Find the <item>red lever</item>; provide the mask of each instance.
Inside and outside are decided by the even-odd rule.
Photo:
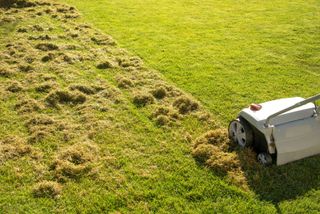
[[[263,107],[261,105],[253,103],[254,104],[250,104],[249,109],[250,107],[250,110],[254,111],[258,111]]]

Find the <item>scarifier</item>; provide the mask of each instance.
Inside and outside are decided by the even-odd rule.
[[[306,99],[299,97],[287,98],[275,100],[259,104],[252,104],[247,108],[245,108],[239,113],[238,118],[230,122],[228,130],[230,139],[241,147],[252,147],[257,153],[257,158],[260,163],[264,165],[270,165],[274,162],[278,165],[282,165],[300,159],[315,155],[320,154],[320,106],[317,106],[316,101],[320,100],[320,93],[312,97]]]

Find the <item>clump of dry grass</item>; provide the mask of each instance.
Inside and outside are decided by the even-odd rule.
[[[78,85],[73,85],[69,86],[69,89],[72,90],[77,90],[85,94],[90,95],[94,94],[104,89],[103,87],[96,87],[92,86],[82,85],[76,84]]]
[[[43,107],[37,100],[31,99],[24,99],[15,105],[15,110],[16,110],[20,113],[29,113],[43,109]]]
[[[0,7],[10,8],[11,7],[17,8],[30,7],[36,6],[37,5],[33,2],[28,1],[24,0],[0,0]]]
[[[98,38],[98,36],[94,37],[91,38],[91,42],[92,40],[95,44],[100,45],[108,45],[115,46],[116,44],[116,42],[109,36],[105,36],[107,35],[101,36],[101,34]]]
[[[60,194],[62,190],[62,186],[58,183],[53,181],[41,181],[34,186],[32,192],[34,197],[54,198],[58,197]]]
[[[227,131],[224,129],[216,129],[208,132],[199,137],[194,141],[192,153],[193,157],[198,161],[204,164],[211,169],[220,174],[227,177],[227,180],[242,187],[242,188],[247,189],[247,184],[245,176],[241,169],[244,167],[249,167],[249,165],[253,165],[253,162],[255,162],[255,156],[252,150],[246,149],[242,152],[238,153],[230,151],[231,145],[230,141],[228,138]],[[248,166],[244,165],[243,166],[243,162],[248,162]]]
[[[55,120],[48,116],[44,115],[39,115],[35,116],[30,119],[26,122],[26,125],[30,131],[33,128],[31,127],[42,125],[46,126],[51,125],[55,123]]]
[[[31,40],[51,40],[52,38],[50,36],[46,34],[46,35],[33,36],[29,36],[28,39]]]
[[[3,17],[0,22],[3,23],[11,23],[16,22],[16,19],[12,17]]]
[[[165,116],[171,120],[178,120],[180,117],[178,113],[173,109],[168,107],[163,106],[159,106],[152,114],[152,117],[155,118],[156,118],[162,115]]]
[[[133,103],[138,107],[142,107],[147,105],[150,104],[154,103],[154,99],[152,95],[148,93],[145,93],[141,92],[141,93],[134,95],[133,99]]]
[[[13,93],[15,93],[21,91],[23,88],[20,82],[16,81],[12,81],[8,87],[7,86],[7,90]]]
[[[1,67],[0,70],[0,76],[3,77],[8,77],[6,78],[12,77],[15,73],[14,71],[9,68],[5,67]]]
[[[119,89],[120,88],[124,88],[126,89],[134,86],[134,85],[133,81],[129,79],[124,77],[121,77],[117,79]]]
[[[44,31],[44,28],[39,25],[35,24],[37,25],[33,25],[31,29],[34,31],[36,31],[40,32]]]
[[[50,134],[47,131],[43,130],[33,129],[30,136],[28,138],[28,143],[33,144],[40,142],[47,136]]]
[[[119,65],[120,66],[124,68],[133,67],[140,67],[142,63],[142,61],[137,57],[131,57],[129,58],[117,58],[117,61]]]
[[[58,107],[58,103],[63,104],[75,105],[84,103],[86,100],[87,99],[85,95],[75,92],[71,92],[62,90],[58,90],[50,93],[45,99],[45,100],[49,106],[56,107]]]
[[[67,36],[70,36],[72,38],[78,38],[79,36],[80,35],[76,32],[71,32],[67,34],[69,35]]]
[[[96,157],[98,150],[97,146],[94,145],[94,144],[87,142],[82,143],[76,144],[67,149],[63,151],[59,154],[59,159],[68,161],[76,165],[83,164],[89,162],[90,162],[96,159]]]
[[[30,64],[34,62],[35,60],[35,58],[31,57],[25,57],[24,60],[28,63]],[[31,70],[32,70],[32,69],[31,68]]]
[[[158,126],[163,126],[167,125],[170,121],[171,120],[167,117],[169,116],[162,115],[160,115],[156,117],[155,121]]]
[[[219,172],[226,173],[231,170],[239,169],[240,165],[240,162],[236,153],[229,152],[225,152],[220,148],[222,138],[218,136],[219,131],[217,132],[212,131],[197,139],[196,140],[194,148],[192,154],[195,158],[197,160],[205,164],[209,167]]]
[[[20,65],[19,68],[20,71],[22,72],[29,73],[27,72],[31,72],[35,69],[30,65]]]
[[[98,69],[105,69],[116,68],[117,66],[118,65],[114,62],[110,60],[106,60],[100,63],[96,66]]]
[[[37,44],[35,47],[35,48],[43,51],[48,51],[57,50],[60,48],[56,45],[51,43],[39,43],[41,44]]]
[[[156,117],[160,115],[169,115],[169,114],[171,111],[171,109],[167,107],[161,106],[160,106],[154,111],[153,116]]]
[[[84,59],[80,56],[78,56],[68,53],[60,53],[61,60],[69,64],[73,64],[77,62],[78,61],[80,61]],[[70,46],[66,46],[64,47],[68,50],[74,50],[78,47],[74,46],[72,46],[68,45]]]
[[[45,82],[40,84],[35,87],[35,90],[38,92],[42,93],[46,93],[50,91],[55,88],[56,88],[57,85],[56,82],[55,82],[49,81],[51,82]]]
[[[91,165],[85,164],[87,165],[82,164],[78,165],[71,163],[68,161],[62,160],[57,160],[52,166],[52,170],[53,168],[55,176],[60,182],[64,182],[68,179],[78,179],[82,177],[84,175],[88,173],[92,169]]]
[[[180,96],[174,101],[173,106],[177,108],[178,109],[180,114],[186,114],[192,111],[196,111],[199,107],[199,104],[196,102],[185,96]]]
[[[199,145],[193,149],[192,154],[194,156],[196,160],[202,163],[205,163],[214,153],[218,153],[220,151],[218,147],[213,145],[207,144],[201,144]]]
[[[40,142],[48,136],[53,132],[55,127],[53,125],[55,124],[55,120],[50,117],[45,115],[46,114],[38,114],[40,115],[35,115],[25,123],[25,125],[27,128],[30,134],[30,135],[28,138],[28,142],[32,144]]]
[[[55,81],[57,78],[55,76],[48,74],[46,74],[41,77],[46,81]]]
[[[77,179],[91,171],[92,167],[92,163],[97,159],[98,152],[98,148],[96,146],[86,142],[87,143],[82,143],[76,144],[70,147],[63,151],[57,156],[56,161],[52,164],[51,168],[54,172],[55,176],[61,181],[65,181],[68,178]]]
[[[0,7],[9,7],[13,5],[13,4],[17,2],[17,0],[0,0]]]
[[[166,96],[167,92],[166,88],[163,86],[159,86],[155,89],[151,91],[153,92],[151,92],[155,98],[160,99],[162,99]]]
[[[194,143],[194,147],[196,147],[200,144],[211,144],[217,146],[223,146],[223,144],[228,144],[229,141],[227,131],[224,129],[216,129],[207,132],[201,136],[196,139]]]
[[[27,28],[22,27],[18,29],[17,32],[21,33],[25,33],[28,32]]]
[[[52,53],[48,53],[48,54],[43,57],[42,57],[41,61],[43,62],[47,62],[52,61],[55,57],[56,56]]]
[[[3,162],[7,160],[12,159],[18,158],[30,153],[31,153],[32,149],[30,145],[25,144],[25,143],[23,140],[23,139],[16,137],[8,137],[0,141],[0,162]]]
[[[231,171],[238,170],[240,166],[240,162],[236,153],[224,152],[220,150],[217,150],[216,152],[212,154],[206,162],[206,165],[212,169],[222,173],[226,173],[229,171]]]
[[[61,5],[60,6],[56,8],[56,12],[61,13],[65,13],[69,12],[69,8],[67,6]]]
[[[209,121],[211,117],[211,115],[209,113],[205,112],[200,112],[196,115],[197,117],[200,121]]]

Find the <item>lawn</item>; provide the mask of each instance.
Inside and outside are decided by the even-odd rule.
[[[205,105],[207,109],[217,117],[222,125],[226,126],[231,119],[235,117],[240,109],[253,102],[261,102],[284,97],[297,96],[308,97],[320,92],[320,2],[312,0],[305,1],[301,0],[287,1],[276,0],[268,1],[251,1],[182,0],[178,1],[158,0],[123,0],[119,1],[105,0],[86,1],[82,0],[63,0],[77,7],[83,15],[85,21],[91,23],[104,32],[113,36],[121,46],[140,56],[150,67],[160,71],[167,80],[193,95]],[[272,171],[265,181],[267,187],[262,183],[256,191],[264,199],[276,201],[275,206],[279,211],[301,212],[305,209],[311,209],[319,210],[319,183],[315,181],[320,179],[319,173],[311,175],[316,169],[319,162],[318,158],[313,161],[301,165],[297,168],[282,168],[278,171]],[[300,170],[314,178],[297,187],[296,183],[307,179],[299,173]],[[266,181],[270,177],[276,178],[271,182]],[[291,180],[289,185],[285,180]]]
[[[178,1],[158,0],[95,0],[91,1],[77,0],[65,0],[65,2],[75,5],[83,14],[86,21],[92,23],[104,32],[109,33],[119,42],[121,46],[142,57],[149,66],[160,71],[165,78],[196,97],[213,113],[218,116],[221,122],[226,125],[230,119],[234,118],[240,109],[253,102],[260,102],[283,97],[298,96],[307,97],[319,92],[320,84],[320,1],[304,0],[285,1],[278,0],[266,1],[251,1],[182,0]]]
[[[20,0],[23,4],[18,8],[5,9],[0,7],[0,206],[0,213],[223,213],[284,213],[319,212],[320,156],[313,157],[283,166],[265,168],[257,164],[253,153],[249,150],[241,151],[228,143],[224,130],[219,129],[235,116],[238,110],[254,100],[259,101],[285,96],[298,95],[308,96],[317,92],[319,72],[319,20],[317,3],[277,3],[240,2],[184,1],[174,2],[160,1],[64,1],[79,9],[83,16],[79,19],[78,11],[71,7],[55,3],[25,3],[33,0]],[[223,139],[213,146],[216,153],[210,155],[211,165],[203,164],[194,153],[193,143],[205,140],[208,133],[220,133],[214,139]],[[290,17],[298,19],[289,26]]]

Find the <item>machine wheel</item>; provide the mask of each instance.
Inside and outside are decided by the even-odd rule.
[[[246,123],[246,121],[244,119],[238,118],[237,119],[230,122],[228,130],[229,139],[230,139],[241,147],[248,147],[252,145],[253,141],[253,132],[247,121]]]
[[[263,153],[259,153],[257,156],[257,159],[259,163],[265,166],[268,166],[272,164],[272,159],[271,155],[265,152],[261,152]]]

